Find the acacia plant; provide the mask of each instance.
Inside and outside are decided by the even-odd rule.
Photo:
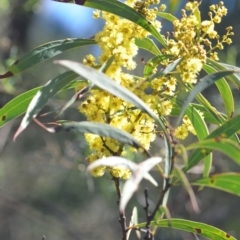
[[[76,0],[75,4],[96,9],[93,14],[93,18],[105,20],[105,26],[91,39],[67,39],[46,43],[28,53],[13,64],[1,78],[11,77],[67,50],[97,43],[101,50],[100,56],[96,57],[92,54],[86,55],[82,63],[64,60],[54,62],[70,70],[49,81],[45,85],[23,93],[6,104],[0,111],[0,126],[25,113],[14,139],[25,130],[31,121],[35,121],[39,126],[51,133],[65,131],[84,133],[91,152],[86,158],[89,163],[88,171],[95,177],[100,177],[107,173],[115,184],[119,200],[119,220],[122,231],[122,240],[129,239],[131,231],[142,232],[145,240],[153,239],[157,229],[170,227],[202,236],[208,239],[236,239],[225,232],[207,224],[181,219],[171,218],[167,205],[170,189],[182,182],[188,191],[194,208],[199,209],[191,185],[214,188],[240,196],[240,173],[230,172],[210,175],[213,151],[219,151],[240,165],[240,153],[238,133],[240,129],[240,115],[234,115],[234,102],[230,85],[240,89],[240,76],[236,67],[218,61],[218,51],[222,50],[226,44],[231,44],[232,27],[227,27],[224,35],[220,36],[214,28],[228,12],[222,1],[209,7],[208,19],[202,20],[198,1],[187,1],[179,19],[165,11],[166,6],[158,0],[127,0],[123,1],[109,0]],[[79,111],[86,116],[86,121],[78,122],[59,120],[54,120],[50,126],[41,122],[38,114],[51,98],[58,92],[75,87],[77,93],[59,110],[55,110],[58,116],[75,102],[79,100]],[[146,203],[145,209],[146,221],[142,223],[137,222],[135,207],[131,221],[125,217],[125,207],[144,177],[159,189],[159,195],[153,211],[149,211],[148,190],[144,192]],[[212,84],[216,84],[225,108],[224,112],[218,110],[200,93]],[[134,75],[137,64],[135,60],[140,48],[152,54],[151,59],[142,59],[143,70],[141,76]],[[189,180],[186,174],[202,160],[204,165],[202,176],[193,181]],[[162,139],[164,148],[156,154],[152,152],[151,145],[156,138]],[[172,32],[162,33],[161,18],[172,23]],[[182,141],[190,134],[196,135],[196,141],[188,145]],[[157,182],[149,172],[153,167],[162,180]],[[208,124],[215,124],[215,130],[209,133]],[[181,168],[176,165],[176,161],[183,163]],[[59,0],[59,2],[70,3],[70,0]],[[145,160],[136,162],[137,156]],[[124,184],[121,190],[121,180]]]

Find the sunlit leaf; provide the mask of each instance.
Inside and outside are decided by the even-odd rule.
[[[209,225],[203,223],[197,222],[181,219],[171,219],[170,225],[169,226],[169,221],[165,219],[156,222],[152,221],[150,225],[156,226],[156,225],[161,228],[167,227],[166,228],[176,229],[196,234],[210,240],[238,240],[229,234],[219,229]],[[135,226],[138,227],[145,227],[146,223],[142,223]]]
[[[0,75],[0,79],[10,77],[27,69],[33,66],[46,60],[62,53],[65,51],[75,48],[88,45],[96,44],[97,43],[93,40],[89,39],[63,39],[65,40],[60,40],[47,43],[40,46],[34,49],[18,60],[13,64],[9,67],[8,72],[2,75]]]
[[[152,117],[163,130],[165,129],[165,125],[164,124],[153,112],[143,101],[130,91],[114,81],[104,74],[94,69],[79,63],[71,61],[63,60],[55,62],[66,67],[74,71],[81,76],[86,79],[87,79],[102,89],[107,91],[116,96],[126,101],[131,103],[135,106],[147,113]]]
[[[154,57],[147,62],[144,68],[143,75],[144,73],[144,77],[147,77],[151,75],[152,74],[153,74],[155,68],[163,62],[163,61],[172,57],[172,55],[161,55]]]
[[[154,42],[154,41],[148,38],[138,39],[140,38],[135,38],[135,44],[140,48],[152,53],[153,54],[157,56],[162,54],[161,52]]]
[[[27,127],[32,120],[34,118],[35,118],[42,109],[46,104],[50,98],[51,98],[73,80],[78,77],[78,75],[72,71],[68,71],[47,82],[36,94],[32,99],[28,107],[25,115],[16,133],[15,132],[14,141],[18,135]]]
[[[91,90],[94,85],[95,84],[91,83],[89,85],[84,87],[81,89],[71,97],[71,99],[62,107],[58,113],[58,115],[60,115],[74,103],[79,100],[85,97],[90,90]],[[107,70],[111,65],[114,60],[114,55],[113,55],[102,65],[98,71],[105,73]]]
[[[122,194],[122,196],[120,202],[119,208],[121,212],[124,212],[126,206],[128,202],[132,196],[134,192],[138,189],[139,184],[146,173],[148,173],[154,166],[162,161],[162,158],[158,157],[154,157],[146,160],[137,165],[137,168],[133,171],[132,176],[129,180],[127,180],[123,187]]]
[[[179,19],[176,18],[176,17],[169,13],[161,12],[156,12],[156,15],[160,16],[160,17],[170,21],[172,22]]]
[[[152,76],[152,80],[154,78],[158,78],[168,74],[175,69],[176,66],[180,63],[181,59],[178,59],[176,60],[171,63],[166,67],[162,70],[158,71],[157,73]]]
[[[207,155],[210,151],[215,150],[217,150],[223,153],[229,157],[233,160],[238,164],[240,164],[240,147],[233,141],[229,139],[227,139],[220,137],[216,137],[218,138],[208,139],[202,140],[196,143],[194,143],[186,147],[187,150],[190,150],[200,148],[202,153]]]
[[[206,178],[202,178],[195,181],[191,182],[192,185],[202,186],[205,187],[209,187],[221,190],[235,195],[240,196],[240,173],[225,173],[221,174],[216,174]]]

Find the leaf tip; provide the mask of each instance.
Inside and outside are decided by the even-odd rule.
[[[17,137],[19,136],[24,129],[21,125],[16,132],[13,138],[14,143],[15,142]]]

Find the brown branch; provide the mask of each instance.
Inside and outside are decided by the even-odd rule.
[[[120,212],[119,210],[119,222],[121,226],[122,232],[122,240],[126,240],[127,233],[127,229],[126,222],[125,212]],[[116,189],[118,197],[117,205],[119,206],[120,201],[121,197],[121,192],[119,183],[119,181],[120,183],[119,178],[113,178],[113,180],[115,184]]]

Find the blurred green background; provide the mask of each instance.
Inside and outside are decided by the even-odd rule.
[[[0,240],[59,240],[102,239],[109,240],[121,238],[121,230],[118,221],[117,197],[113,183],[107,175],[103,178],[93,179],[94,189],[89,188],[89,180],[86,176],[86,163],[84,157],[87,147],[83,137],[67,134],[51,135],[33,124],[13,143],[12,139],[22,117],[9,123],[0,129]],[[35,47],[46,42],[72,37],[90,38],[102,27],[103,23],[92,19],[91,10],[77,5],[59,3],[48,0],[1,0],[0,9],[0,72],[4,73],[9,65],[17,59]],[[201,213],[194,213],[186,190],[182,187],[177,187],[172,190],[168,206],[172,216],[207,223],[222,229],[240,240],[240,198],[217,190],[207,189],[200,191],[194,188],[199,204]],[[0,81],[0,108],[15,96],[27,90],[43,84],[65,70],[53,64],[53,58],[14,77]],[[224,34],[226,26],[233,26],[235,34],[232,45],[225,48],[220,55],[220,61],[239,66],[240,62],[240,1],[234,0],[225,0],[225,5],[229,6],[229,14],[217,28],[219,33]],[[138,206],[140,220],[145,222],[143,209],[144,203],[143,191],[145,187],[149,187],[150,209],[154,207],[154,202],[158,200],[159,193],[144,181],[127,208],[128,220],[134,205]],[[212,172],[239,171],[239,167],[220,154],[215,152]],[[155,239],[175,240],[182,239],[186,240],[197,239],[194,235],[169,229],[159,229]],[[81,61],[85,55],[91,52],[99,55],[99,50],[95,47],[85,47],[62,54],[54,59],[68,59]],[[68,91],[60,94],[50,102],[43,112],[59,108],[74,92]],[[214,86],[203,92],[220,111],[223,104]],[[78,112],[76,103],[62,115],[62,119],[81,120],[82,116]],[[185,0],[160,1],[167,4],[169,11],[179,16],[179,7],[185,4]],[[207,19],[208,6],[219,1],[203,1],[201,8],[203,19]],[[239,90],[233,89],[236,102],[236,113],[239,113]],[[162,21],[163,33],[170,30],[170,26],[166,21]],[[143,51],[135,60],[141,64],[141,58],[150,58]],[[161,143],[158,139],[154,144],[152,150],[157,152]],[[190,178],[197,178],[202,171],[188,174]],[[53,121],[52,116],[46,116],[43,121]],[[133,232],[132,239],[136,238]]]

